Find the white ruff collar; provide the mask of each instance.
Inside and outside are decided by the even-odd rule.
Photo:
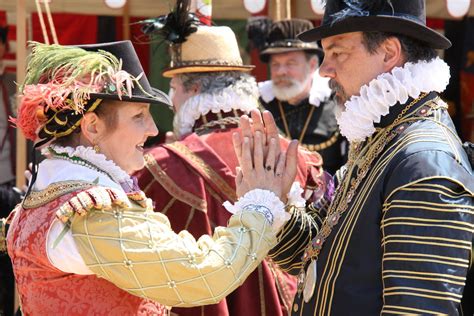
[[[222,112],[227,113],[233,110],[238,110],[247,113],[254,109],[258,109],[258,93],[256,87],[252,94],[241,89],[237,89],[232,85],[221,90],[217,93],[201,93],[190,98],[183,104],[175,115],[173,124],[175,133],[181,136],[191,133],[196,120],[203,116],[207,115],[209,112],[216,113]]]
[[[421,93],[428,93],[433,91],[440,92],[444,91],[449,82],[450,76],[449,66],[438,57],[429,62],[423,61],[414,64],[409,62],[402,67],[396,67],[389,73],[383,73],[373,80],[367,85],[363,86],[360,91],[360,96],[352,96],[345,104],[345,110],[341,113],[337,115],[337,121],[342,135],[346,137],[350,142],[360,142],[371,136],[375,131],[374,123],[379,123],[382,117],[388,114],[391,107],[399,103],[404,105],[410,97],[414,99],[419,97]]]
[[[309,96],[309,103],[317,107],[323,102],[324,102],[329,98],[331,94],[331,90],[329,87],[329,78],[324,78],[319,75],[319,68],[313,75],[311,88]],[[269,81],[259,82],[258,84],[260,95],[262,99],[265,103],[268,103],[275,99],[272,87],[272,80],[267,80]]]
[[[104,154],[96,153],[92,147],[77,146],[76,148],[70,147],[65,147],[54,145],[49,146],[49,147],[42,149],[42,154],[49,158],[56,158],[49,150],[50,147],[53,150],[58,154],[66,154],[70,158],[74,158],[74,157],[82,159],[101,170],[107,173],[112,179],[115,182],[122,185],[125,184],[131,186],[133,185],[133,181],[129,175],[125,171],[115,164],[112,160],[108,160]],[[88,167],[87,164],[83,166]]]

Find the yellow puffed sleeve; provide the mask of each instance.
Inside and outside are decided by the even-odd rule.
[[[99,210],[88,213],[84,216],[76,216],[72,221],[72,234],[81,255],[87,265],[93,272],[131,294],[151,299],[165,305],[185,307],[217,303],[241,284],[245,279],[257,266],[276,242],[275,234],[265,216],[255,211],[245,211],[230,218],[228,227],[217,227],[213,236],[204,236],[196,241],[186,230],[177,234],[173,232],[166,216],[140,207],[125,208],[115,207],[111,210]]]

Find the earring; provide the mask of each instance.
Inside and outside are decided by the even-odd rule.
[[[99,144],[98,146],[97,144],[93,146],[93,150],[97,153],[100,153],[100,149]]]

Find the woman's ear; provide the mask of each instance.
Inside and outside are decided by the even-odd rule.
[[[99,118],[96,113],[92,112],[86,113],[81,121],[81,129],[83,136],[89,144],[93,145],[97,144],[102,137],[104,131],[103,123]]]
[[[405,62],[405,58],[403,53],[401,44],[399,39],[395,37],[389,37],[382,43],[381,47],[385,55],[383,60],[384,64],[384,71],[387,72],[391,71],[395,67],[402,67]]]

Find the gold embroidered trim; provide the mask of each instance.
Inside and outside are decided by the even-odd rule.
[[[187,230],[189,229],[189,226],[194,216],[195,210],[195,208],[191,208],[191,209],[188,215],[184,229]]]
[[[78,190],[82,190],[94,186],[94,184],[88,182],[80,181],[64,181],[51,184],[46,189],[39,191],[32,191],[25,199],[22,205],[24,209],[29,209],[38,207],[46,204],[65,194],[67,194]]]
[[[407,271],[405,270],[385,270],[381,273],[385,274],[392,273],[402,273],[414,275],[430,276],[434,277],[438,277],[448,279],[456,279],[454,280],[462,281],[464,285],[464,283],[465,277],[457,276],[453,275],[436,273],[430,272]]]
[[[442,278],[423,277],[410,275],[398,274],[388,274],[383,276],[382,275],[382,279],[388,279],[393,278],[397,279],[401,278],[406,279],[432,281],[440,282],[444,282],[463,286],[465,285],[465,281],[459,282],[453,281],[448,279]]]
[[[389,308],[405,310],[405,312],[400,314],[406,315],[406,311],[410,311],[420,313],[432,314],[433,315],[437,314],[438,312],[423,309],[409,308],[411,307],[397,306],[385,305],[384,308]]]
[[[470,191],[465,185],[458,180],[453,178],[442,176],[434,176],[432,177],[428,177],[422,178],[412,182],[406,184],[398,188],[395,188],[387,197],[384,202],[384,205],[388,203],[386,202],[391,199],[392,196],[400,190],[413,185],[415,184],[420,185],[424,185],[422,182],[429,180],[434,180],[438,179],[447,180],[457,184],[458,185],[463,188],[465,192],[467,192],[473,196],[474,196],[474,192]],[[454,194],[458,194],[457,192],[453,192],[453,191],[446,187],[440,186],[438,184],[438,187],[442,188]]]
[[[203,132],[207,131],[212,128],[220,125],[220,129],[226,129],[227,127],[228,126],[233,125],[238,126],[240,118],[238,117],[226,117],[224,118],[223,118],[206,123],[195,129],[194,130],[195,133],[199,135],[203,134]],[[219,111],[218,115],[222,116]],[[203,115],[203,119],[204,121],[204,117]]]
[[[203,160],[194,153],[186,146],[178,142],[172,143],[167,145],[173,148],[188,158],[192,162],[196,164],[200,169],[207,177],[210,181],[214,182],[217,187],[233,202],[237,200],[236,192],[233,188],[229,186],[227,182],[214,170]]]
[[[7,248],[6,239],[6,219],[4,218],[0,218],[0,253],[6,252]]]
[[[423,293],[428,293],[439,294],[445,296],[450,296],[458,298],[462,298],[462,295],[444,291],[429,290],[427,289],[411,287],[402,287],[398,286],[400,287],[396,287],[386,288],[385,290],[386,292],[390,291],[401,290],[406,290],[417,291]]]
[[[145,155],[146,168],[148,169],[158,183],[164,187],[168,192],[171,196],[175,197],[176,199],[185,203],[198,210],[205,212],[207,211],[207,204],[205,200],[201,199],[190,193],[181,189],[166,173],[157,163],[153,156],[149,155]]]
[[[451,262],[443,260],[429,259],[416,258],[402,257],[398,257],[394,256],[396,257],[384,257],[381,262],[390,261],[409,261],[418,262],[433,263],[437,263],[447,265],[457,266],[463,268],[467,269],[469,266],[468,264],[464,264]]]
[[[301,143],[301,146],[309,150],[310,151],[319,151],[327,149],[329,147],[334,145],[337,141],[341,132],[337,131],[330,138],[324,142],[317,144],[307,144]]]
[[[443,296],[426,295],[417,293],[409,292],[405,292],[401,291],[403,292],[384,293],[385,296],[404,295],[408,295],[420,297],[435,299],[440,300],[446,300],[453,301],[457,303],[461,302],[460,301],[460,299],[451,298]],[[406,315],[406,313],[405,313],[401,313],[399,314]],[[390,311],[385,311],[388,312]]]

